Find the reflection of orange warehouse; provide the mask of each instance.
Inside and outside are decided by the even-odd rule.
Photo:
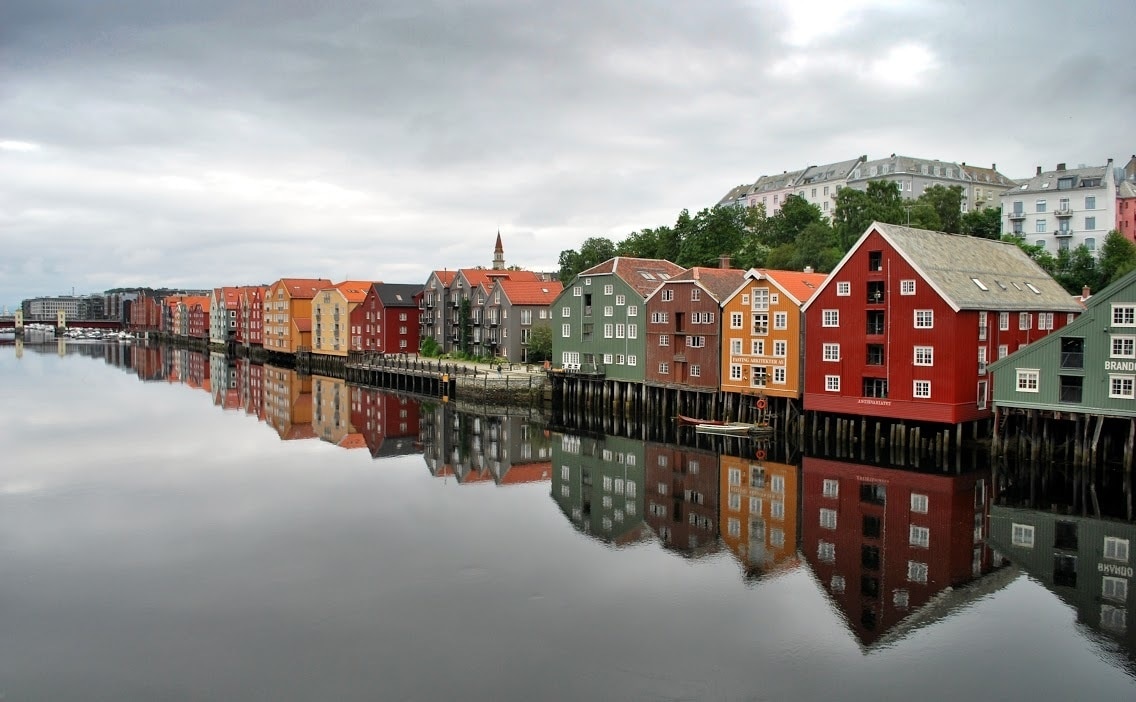
[[[311,349],[311,331],[312,301],[319,291],[332,285],[330,280],[320,279],[284,278],[277,281],[268,288],[264,301],[264,349],[271,352],[293,354],[301,347]]]
[[[743,564],[747,572],[761,574],[795,561],[798,526],[798,468],[792,465],[750,458],[722,455],[719,461],[721,539]]]
[[[268,366],[263,366],[263,380],[266,418],[268,422],[283,440],[314,438],[315,434],[312,428],[312,412],[311,376],[297,374],[294,370]]]
[[[803,315],[800,308],[824,282],[826,275],[809,272],[751,269],[740,286],[722,304],[722,391],[799,399],[803,390]]]

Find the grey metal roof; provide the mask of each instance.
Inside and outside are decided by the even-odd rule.
[[[901,174],[912,175],[922,175],[929,178],[967,182],[968,177],[959,164],[953,162],[934,159],[922,159],[895,155],[886,158],[866,161],[852,171],[849,177],[849,181],[860,181]],[[945,169],[942,176],[939,172],[940,168]],[[876,168],[876,173],[872,173],[872,168]],[[887,167],[883,172],[880,167]]]
[[[1010,197],[1017,194],[1030,193],[1037,193],[1068,192],[1101,189],[1105,188],[1105,183],[1108,166],[1071,169],[1044,172],[1031,178],[1019,180],[1018,186],[1003,193],[1003,197]],[[1072,188],[1064,189],[1058,188],[1058,180],[1065,177],[1073,177]],[[1099,178],[1101,182],[1098,186],[1082,187],[1082,181],[1086,178]]]
[[[1016,245],[1006,242],[926,230],[876,222],[868,230],[876,229],[955,309],[1022,311],[1036,310],[1078,312],[1083,309],[1061,286]]]
[[[848,176],[854,167],[860,162],[862,158],[858,158],[819,166],[808,166],[800,180],[800,185],[810,185],[844,179]]]
[[[417,305],[414,296],[423,290],[423,286],[419,284],[403,284],[383,283],[375,286],[378,296],[384,307],[412,307]]]
[[[797,170],[760,178],[754,185],[753,192],[757,193],[764,192],[768,192],[793,186],[804,172],[804,170]]]

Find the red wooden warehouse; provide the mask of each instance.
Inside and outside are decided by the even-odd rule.
[[[1019,248],[1009,243],[874,222],[805,305],[807,367],[804,402],[805,410],[954,424],[990,418],[988,363],[1063,327],[1083,307]]]
[[[414,284],[375,283],[371,285],[363,302],[352,309],[350,314],[351,336],[350,350],[378,353],[416,353],[419,347],[420,331],[419,324],[420,318],[419,299],[423,286]]]

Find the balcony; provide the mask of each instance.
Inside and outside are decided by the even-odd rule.
[[[1011,221],[1021,221],[1025,219],[1026,215],[1024,211],[1012,211],[1006,214]]]
[[[1053,232],[1053,236],[1060,238],[1067,238],[1073,236],[1073,230],[1070,228],[1059,228]]]
[[[1055,216],[1059,218],[1070,218],[1073,213],[1071,209],[1067,207],[1059,207],[1054,213]]]

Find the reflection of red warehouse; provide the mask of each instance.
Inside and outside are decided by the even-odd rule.
[[[350,389],[351,407],[350,421],[355,430],[362,434],[372,455],[377,456],[380,452],[385,439],[400,437],[418,437],[420,420],[419,403],[404,396],[393,395],[376,389],[352,385]]]
[[[645,447],[645,521],[667,546],[684,553],[695,555],[716,549],[718,532],[718,456],[714,453],[671,445],[647,443]]]
[[[986,482],[981,474],[955,475],[928,474],[805,457],[803,467],[802,551],[823,586],[845,613],[850,625],[862,644],[869,645],[944,588],[961,585],[990,570],[990,557],[983,544],[988,503]]]

